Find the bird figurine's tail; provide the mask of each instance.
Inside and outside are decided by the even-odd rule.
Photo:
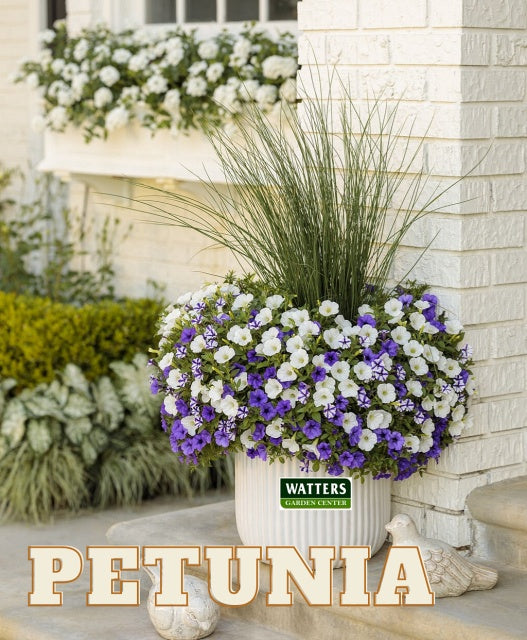
[[[494,569],[477,564],[471,563],[473,570],[473,575],[471,583],[468,590],[485,590],[494,587],[498,579],[498,574]]]

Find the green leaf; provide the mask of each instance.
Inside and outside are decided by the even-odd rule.
[[[46,453],[49,449],[52,443],[52,438],[45,419],[31,419],[28,423],[27,439],[30,446],[35,453],[40,454]]]
[[[65,428],[65,432],[69,440],[76,445],[80,445],[84,438],[86,436],[92,431],[92,423],[89,417],[81,417],[79,418],[69,420]]]
[[[115,431],[122,423],[124,416],[124,408],[114,387],[111,381],[107,376],[102,376],[93,386],[93,395],[97,410],[95,421],[103,426],[110,432]]]
[[[69,397],[66,405],[63,411],[65,416],[69,418],[81,418],[92,414],[95,410],[95,404],[85,396],[73,392]]]
[[[15,398],[8,403],[4,412],[1,424],[0,431],[6,438],[10,446],[14,447],[21,441],[24,436],[25,430],[25,423],[28,416],[27,415],[24,405],[21,401]]]

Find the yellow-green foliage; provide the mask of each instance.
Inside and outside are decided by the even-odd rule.
[[[153,343],[157,317],[160,311],[160,303],[149,299],[131,300],[120,302],[106,301],[78,308],[44,299],[0,292],[0,379],[13,378],[18,382],[17,391],[44,382],[51,382],[57,373],[69,363],[76,363],[90,381],[110,372],[109,363],[116,360],[130,361],[138,351],[146,352]]]

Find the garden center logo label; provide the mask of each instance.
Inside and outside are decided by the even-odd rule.
[[[280,510],[297,509],[315,509],[319,510],[338,509],[350,510],[352,506],[352,488],[351,479],[347,478],[280,478]]]

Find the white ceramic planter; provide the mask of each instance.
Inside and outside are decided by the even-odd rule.
[[[236,520],[239,535],[244,545],[267,546],[296,546],[307,560],[309,546],[335,546],[337,550],[341,546],[370,546],[372,556],[380,549],[387,536],[384,526],[390,519],[391,479],[373,480],[369,475],[363,484],[358,480],[352,480],[352,510],[315,510],[303,509],[281,510],[279,504],[279,485],[281,477],[329,477],[324,471],[305,473],[300,471],[298,462],[289,460],[284,463],[277,462],[270,464],[259,459],[251,459],[241,453],[236,455],[235,472],[235,498]],[[341,562],[335,560],[334,567],[342,566]]]

